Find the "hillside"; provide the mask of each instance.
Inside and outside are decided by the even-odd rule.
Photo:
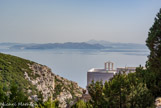
[[[59,106],[62,107],[66,107],[67,105],[67,103],[74,101],[77,97],[81,97],[83,89],[77,85],[77,83],[68,80],[64,78],[54,74],[51,70],[51,69],[46,66],[27,60],[17,57],[0,53],[0,83],[3,84],[4,89],[9,88],[11,84],[11,83],[15,83],[20,87],[21,87],[28,97],[30,101],[34,102],[40,100],[39,95],[42,94],[43,100],[44,102],[48,100],[51,96],[52,97],[54,101],[56,99],[60,102]]]

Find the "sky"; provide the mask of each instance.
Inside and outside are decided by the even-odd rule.
[[[97,40],[103,40],[112,42],[133,43],[140,43],[144,44],[147,37],[149,29],[152,25],[154,23],[154,19],[156,15],[161,7],[161,0],[0,0],[0,42],[7,42],[30,43],[52,43],[75,42],[82,42],[87,41],[92,39]]]

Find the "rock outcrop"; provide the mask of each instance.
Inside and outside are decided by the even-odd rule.
[[[68,107],[67,106],[67,104],[69,104],[77,98],[81,97],[83,92],[83,88],[79,87],[78,84],[72,81],[70,81],[64,78],[54,74],[55,73],[52,73],[51,69],[46,66],[35,63],[31,64],[28,64],[29,68],[33,71],[31,71],[31,75],[29,76],[27,72],[24,73],[25,79],[26,79],[32,83],[36,88],[38,91],[42,93],[43,101],[46,101],[51,97],[54,99],[52,100],[56,99],[60,102],[59,106],[62,108]],[[38,95],[33,95],[29,98],[32,99],[34,99],[36,102],[38,99]],[[28,90],[28,93],[30,93],[30,90]],[[31,76],[33,77],[30,77]]]
[[[155,103],[156,108],[161,108],[161,97],[157,97],[159,98],[156,98]]]

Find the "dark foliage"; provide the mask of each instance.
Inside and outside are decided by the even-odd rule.
[[[161,8],[159,12],[156,16],[154,24],[152,26],[149,31],[147,41],[146,39],[146,44],[148,47],[150,51],[150,55],[148,56],[148,60],[146,64],[147,70],[148,75],[147,76],[146,80],[147,84],[147,86],[151,91],[155,97],[161,96],[161,76],[160,78],[161,74]]]

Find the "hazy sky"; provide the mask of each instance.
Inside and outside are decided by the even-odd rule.
[[[64,42],[71,41],[76,42],[87,41],[92,39],[99,40],[104,40],[114,42],[123,42],[130,43],[128,42],[137,43],[145,43],[149,29],[152,25],[154,21],[154,18],[158,12],[161,7],[161,0],[0,0],[0,42],[10,42],[33,43],[47,43]]]

